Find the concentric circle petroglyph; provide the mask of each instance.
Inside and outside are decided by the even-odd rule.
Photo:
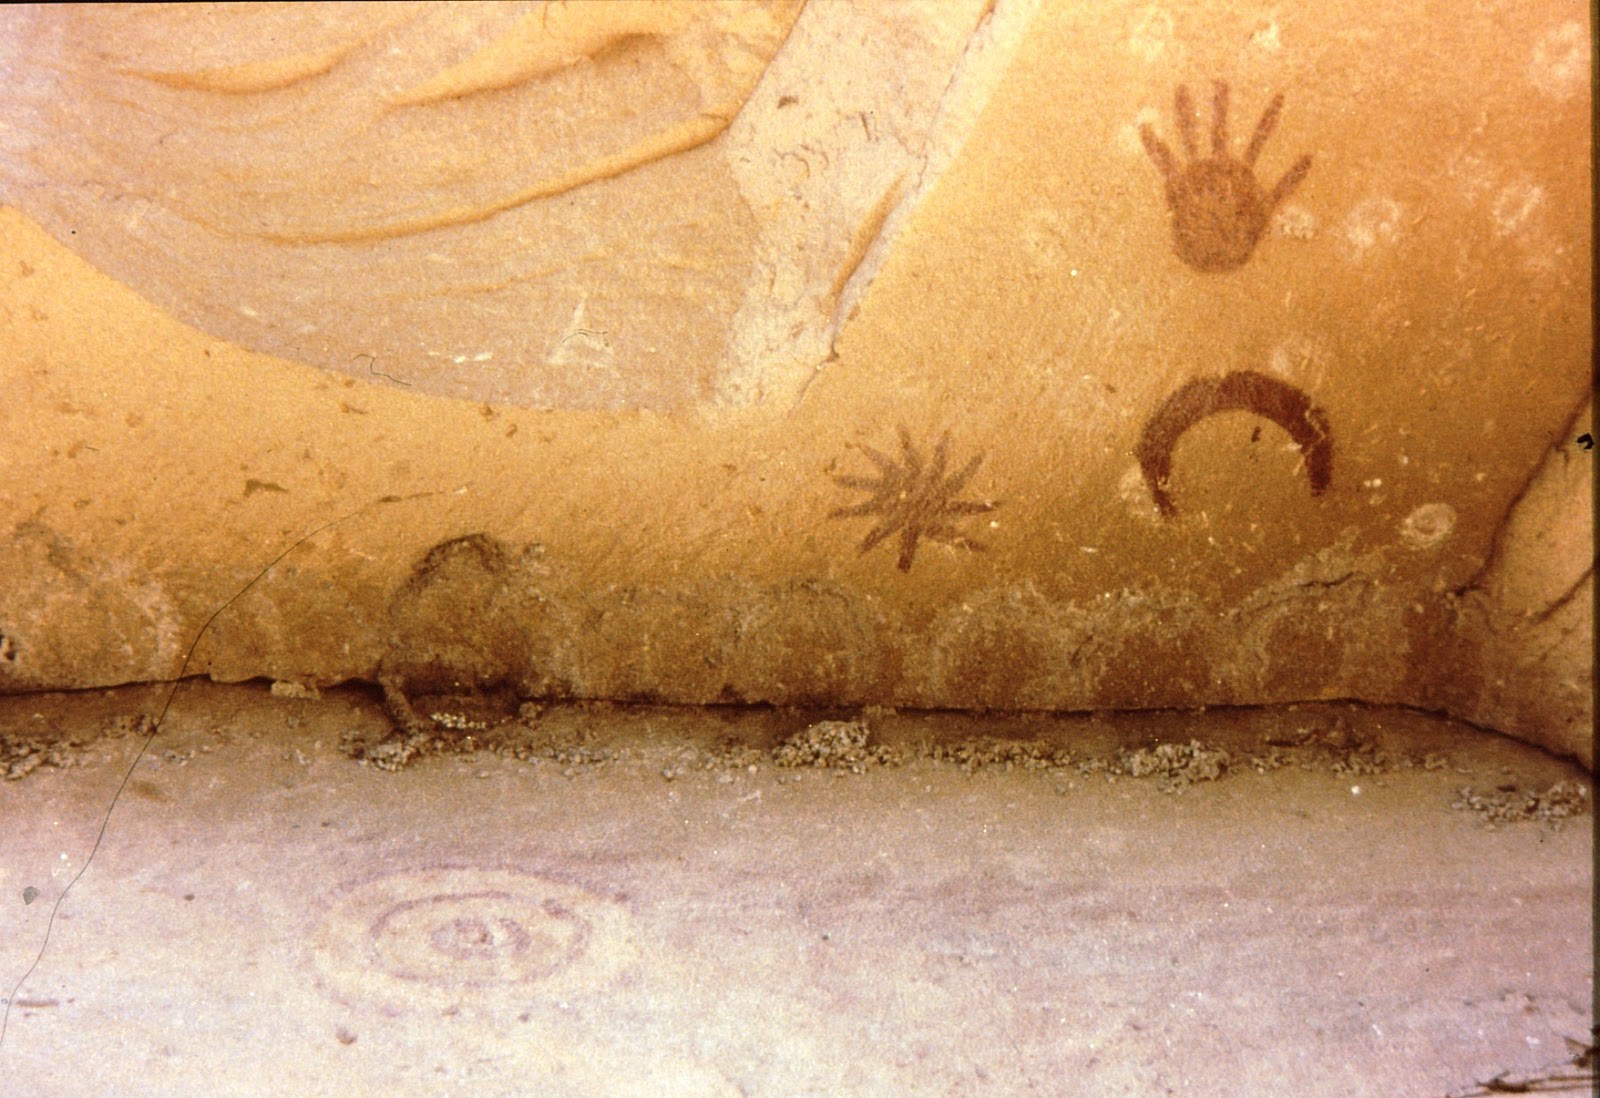
[[[1453,531],[1458,517],[1455,509],[1447,503],[1435,502],[1419,506],[1409,513],[1400,525],[1400,538],[1410,548],[1416,550],[1430,549],[1442,543]]]
[[[374,1002],[382,1006],[480,1004],[563,996],[580,988],[593,990],[617,972],[630,958],[627,911],[619,904],[581,888],[534,875],[497,869],[445,868],[402,872],[346,884],[333,895],[313,943],[313,959],[320,985],[338,1000]]]

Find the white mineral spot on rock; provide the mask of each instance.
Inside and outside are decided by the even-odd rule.
[[[1267,52],[1276,52],[1282,49],[1280,29],[1275,20],[1270,20],[1251,35],[1251,42],[1253,46]]]
[[[1378,244],[1392,244],[1400,236],[1400,222],[1403,212],[1402,205],[1386,196],[1364,200],[1353,208],[1344,220],[1344,233],[1347,241],[1353,246],[1357,258],[1364,258],[1365,254]]]
[[[1278,212],[1275,218],[1275,227],[1280,236],[1298,240],[1310,240],[1316,236],[1319,226],[1316,216],[1309,210],[1301,206],[1286,206]]]
[[[1145,62],[1154,62],[1166,51],[1173,38],[1174,26],[1172,15],[1165,9],[1152,6],[1140,10],[1132,17],[1127,44],[1128,51]]]
[[[1544,203],[1545,193],[1543,188],[1535,184],[1509,186],[1502,188],[1495,199],[1491,210],[1497,236],[1507,236],[1522,229],[1534,213]]]
[[[1409,548],[1420,550],[1431,548],[1443,542],[1452,532],[1457,520],[1457,511],[1450,505],[1441,501],[1422,505],[1413,510],[1401,523],[1400,536]]]
[[[1586,89],[1591,66],[1591,46],[1589,36],[1583,23],[1573,19],[1546,33],[1536,46],[1527,70],[1530,82],[1541,92],[1553,98],[1568,100]]]
[[[1268,360],[1269,371],[1309,391],[1315,391],[1322,385],[1332,360],[1326,344],[1318,337],[1302,332],[1290,334],[1271,350]]]

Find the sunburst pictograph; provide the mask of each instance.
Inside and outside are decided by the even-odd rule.
[[[961,533],[957,525],[964,517],[990,512],[999,507],[999,501],[971,501],[957,499],[985,459],[981,451],[948,476],[948,431],[941,436],[927,461],[904,426],[897,429],[902,452],[900,461],[864,444],[858,447],[878,469],[878,476],[829,475],[842,487],[872,493],[865,501],[831,510],[829,518],[878,516],[879,520],[861,541],[860,552],[865,553],[898,532],[900,550],[897,565],[900,571],[910,572],[921,538],[976,551],[986,547]]]

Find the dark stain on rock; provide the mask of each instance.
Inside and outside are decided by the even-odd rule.
[[[169,803],[172,799],[160,786],[145,780],[135,779],[129,782],[128,791],[139,797],[157,803]]]
[[[474,533],[441,542],[428,551],[390,601],[389,614],[392,633],[383,673],[404,683],[407,690],[429,692],[490,689],[516,680],[519,670],[516,615],[508,605],[520,584],[517,565],[523,555],[490,534]]]
[[[243,495],[247,498],[258,492],[266,492],[287,493],[287,489],[277,483],[250,478],[246,480]]]

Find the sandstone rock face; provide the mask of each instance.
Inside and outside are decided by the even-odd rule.
[[[827,355],[840,293],[876,230],[925,160],[934,113],[979,19],[980,4],[898,5],[612,0],[602,4],[260,6],[204,13],[171,9],[11,13],[6,20],[17,69],[35,69],[31,83],[14,90],[5,174],[20,206],[85,257],[184,321],[238,344],[402,389],[532,407],[662,409],[755,399],[781,381],[791,391]]]
[[[50,9],[0,11],[0,116],[0,419],[0,689],[90,686],[192,673],[324,683],[383,675],[438,688],[503,686],[528,695],[1049,709],[1242,704],[1343,697],[1437,707],[1590,761],[1592,585],[1590,326],[1589,37],[1578,5],[1489,3],[1442,23],[1417,6],[1319,10],[976,0],[938,4],[790,3]]]

